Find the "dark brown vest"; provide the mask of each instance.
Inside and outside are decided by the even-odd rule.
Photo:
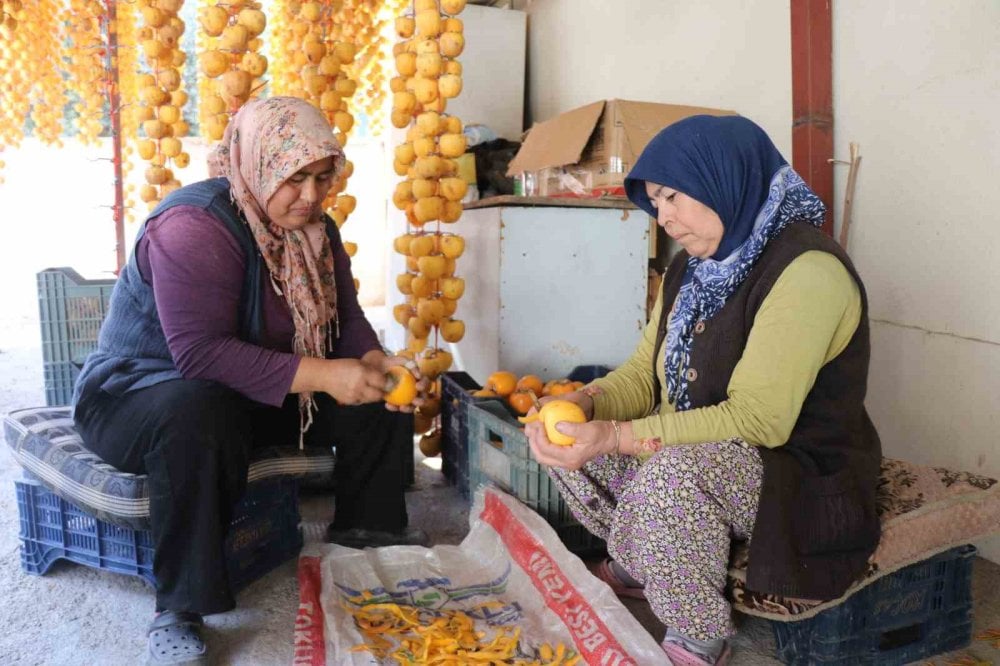
[[[806,223],[791,224],[770,242],[744,282],[712,318],[696,324],[692,347],[688,389],[694,407],[710,406],[726,400],[728,383],[745,347],[757,311],[780,275],[795,258],[812,249],[831,253],[843,263],[861,289],[862,311],[859,326],[844,351],[821,368],[787,443],[775,448],[758,447],[764,463],[764,476],[759,508],[750,546],[747,588],[761,592],[810,599],[833,599],[865,572],[868,559],[878,543],[880,531],[874,498],[881,460],[881,443],[864,407],[870,351],[867,300],[864,287],[848,256],[832,239]],[[680,288],[688,255],[682,251],[670,264],[663,281],[663,309],[653,358],[658,360],[670,310]],[[656,398],[661,396],[657,379]]]

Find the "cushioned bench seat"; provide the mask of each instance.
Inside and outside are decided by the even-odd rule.
[[[71,407],[42,407],[12,411],[4,418],[4,432],[7,443],[15,459],[28,472],[52,492],[103,521],[140,530],[149,529],[149,505],[145,476],[121,472],[87,450],[73,424]],[[335,457],[332,451],[278,447],[257,450],[248,472],[248,482],[252,483],[271,478],[296,479],[309,486],[332,487]]]
[[[745,588],[747,552],[745,545],[736,550],[729,573],[731,601],[739,612],[779,621],[794,621],[808,618],[839,604],[862,588],[887,575],[942,552],[1000,532],[1000,485],[994,478],[937,467],[917,465],[899,460],[884,458],[877,498],[882,530],[880,544],[870,560],[867,574],[838,599],[821,601],[794,599],[756,593]]]

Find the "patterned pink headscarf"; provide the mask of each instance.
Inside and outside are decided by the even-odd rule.
[[[295,326],[294,351],[298,355],[323,358],[337,332],[336,291],[332,253],[327,235],[323,232],[321,250],[315,255],[311,250],[304,230],[287,230],[272,223],[266,216],[267,203],[284,182],[306,166],[327,157],[334,157],[335,175],[339,175],[344,165],[344,154],[333,135],[332,128],[320,110],[303,100],[292,97],[273,97],[247,102],[231,120],[222,139],[208,157],[210,176],[225,176],[229,181],[232,200],[244,215],[268,268],[273,285],[287,300]],[[310,392],[300,395],[304,431],[311,422],[311,409],[315,406]]]

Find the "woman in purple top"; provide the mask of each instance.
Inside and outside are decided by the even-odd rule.
[[[132,258],[119,279],[97,351],[86,363],[78,383],[75,418],[87,447],[119,469],[148,476],[158,611],[150,631],[148,660],[153,663],[206,663],[206,648],[200,633],[202,616],[234,608],[222,547],[234,507],[246,489],[248,464],[255,447],[282,445],[337,446],[335,517],[327,532],[327,540],[355,547],[426,542],[422,531],[408,527],[404,496],[404,456],[412,454],[413,416],[382,402],[386,369],[407,359],[386,356],[358,304],[349,261],[335,226],[320,205],[343,169],[344,157],[323,114],[301,99],[276,97],[247,103],[235,117],[209,162],[218,178],[187,186],[171,194],[142,226]]]

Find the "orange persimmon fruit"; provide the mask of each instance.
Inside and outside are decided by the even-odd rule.
[[[517,389],[508,396],[507,400],[511,407],[519,414],[523,415],[527,413],[535,403],[537,399],[533,391],[529,389]]]
[[[516,384],[516,390],[521,390],[525,389],[533,391],[536,397],[541,396],[543,391],[544,385],[541,379],[537,375],[529,374],[521,377]]]
[[[491,389],[498,395],[502,397],[507,397],[516,389],[517,377],[513,373],[506,371],[497,371],[489,375],[484,388]]]
[[[404,367],[400,366],[391,366],[386,373],[386,390],[383,399],[390,404],[398,406],[405,406],[411,404],[417,394],[416,378]]]

